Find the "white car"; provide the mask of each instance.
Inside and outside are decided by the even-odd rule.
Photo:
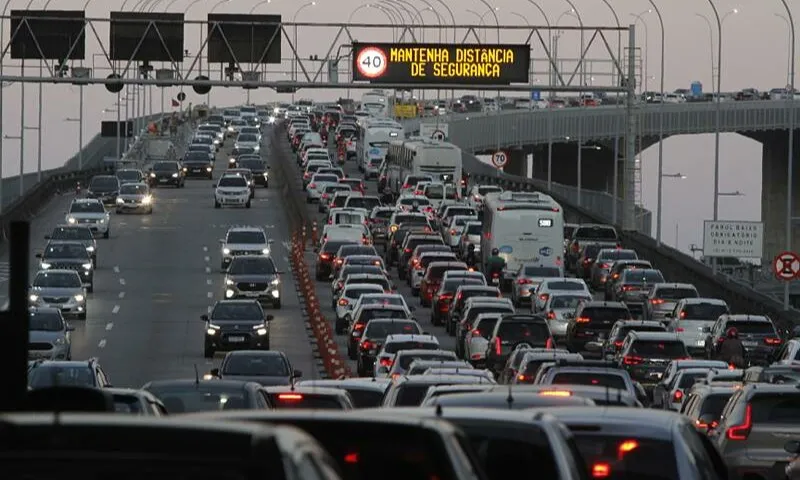
[[[484,197],[489,193],[501,193],[504,191],[501,187],[493,185],[474,185],[471,189],[468,195],[467,200],[469,204],[477,209],[482,208]]]
[[[381,349],[376,356],[374,367],[374,375],[376,378],[385,377],[391,368],[396,354],[400,351],[405,350],[440,350],[439,340],[435,336],[427,334],[391,334],[386,336],[386,339]]]
[[[253,148],[257,153],[260,149],[260,137],[258,134],[246,133],[240,133],[236,138],[234,145],[234,149],[238,150],[244,148]]]
[[[353,225],[343,224],[341,225],[325,225],[323,228],[319,246],[321,247],[327,240],[344,241],[351,241],[355,243],[360,243],[364,245],[371,245],[371,237],[369,231],[365,225]]]
[[[305,202],[310,203],[319,202],[325,187],[332,185],[337,185],[339,182],[339,177],[334,174],[322,173],[315,173],[306,187],[307,197]]]
[[[348,314],[351,314],[356,304],[363,295],[368,294],[384,294],[384,289],[380,285],[374,284],[349,284],[344,287],[335,306],[336,317],[335,324],[335,334],[344,334],[349,326],[347,323]]]
[[[272,240],[268,240],[265,231],[259,227],[246,227],[233,227],[228,229],[225,238],[219,240],[221,255],[221,269],[226,270],[235,256],[248,256],[252,255],[267,256],[271,255],[271,246]]]
[[[488,348],[490,339],[494,330],[495,325],[499,321],[503,314],[496,312],[479,313],[475,319],[472,330],[466,334],[464,343],[466,360],[477,368],[481,368],[485,365],[486,357],[486,352]]]
[[[533,313],[540,312],[545,309],[545,304],[551,295],[555,293],[562,294],[584,295],[591,298],[591,293],[586,283],[582,279],[570,278],[548,278],[543,280],[536,289],[534,293],[535,297],[531,303],[531,308]]]
[[[67,223],[71,225],[79,225],[86,226],[91,230],[94,235],[101,235],[105,238],[109,238],[110,234],[110,214],[106,210],[102,202],[98,199],[79,198],[72,201],[65,217]]]
[[[583,293],[577,292],[574,293],[570,292],[554,291],[548,298],[544,304],[543,311],[546,316],[552,335],[556,337],[566,337],[567,330],[570,320],[574,318],[574,315],[579,304],[584,301],[591,301],[592,297]]]
[[[450,217],[447,223],[442,226],[442,235],[446,244],[454,250],[458,248],[461,240],[461,236],[467,224],[471,222],[478,222],[478,216],[471,216],[455,215],[457,216]]]
[[[344,208],[338,209],[329,215],[329,221],[331,225],[367,225],[368,213],[365,209],[349,208]]]
[[[408,305],[404,297],[400,294],[382,292],[384,293],[369,293],[361,295],[351,310],[352,313],[349,314],[350,318],[357,318],[361,310],[364,306],[377,304],[403,307],[407,318],[412,318],[415,308]]]
[[[476,258],[480,258],[481,244],[482,222],[476,221],[470,221],[465,224],[462,231],[457,248],[459,255],[463,258],[465,258],[469,250],[469,246],[473,244]]]
[[[251,189],[246,178],[240,175],[224,175],[216,185],[214,196],[214,207],[219,208],[226,206],[233,206],[251,208]]]

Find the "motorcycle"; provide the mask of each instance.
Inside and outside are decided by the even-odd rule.
[[[499,286],[500,284],[500,272],[492,272],[491,275],[491,284],[494,286]]]

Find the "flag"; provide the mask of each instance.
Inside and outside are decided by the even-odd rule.
[[[171,103],[172,107],[178,107],[180,104],[177,100],[173,99],[172,99]]]

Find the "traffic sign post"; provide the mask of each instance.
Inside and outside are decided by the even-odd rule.
[[[496,151],[492,156],[492,163],[496,168],[501,169],[505,166],[508,161],[508,154],[504,151]]]
[[[773,261],[773,270],[777,278],[784,281],[791,281],[797,279],[800,274],[800,256],[794,252],[785,251],[777,255]]]
[[[446,137],[446,133],[444,131],[440,130],[435,130],[431,135],[431,139],[439,141],[444,141]]]

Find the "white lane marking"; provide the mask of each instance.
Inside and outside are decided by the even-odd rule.
[[[288,253],[289,252],[291,251],[291,247],[288,241],[283,241],[282,244]]]
[[[208,247],[207,246],[203,246],[203,251],[206,252],[208,251]]]
[[[211,273],[211,268],[209,267],[205,267],[206,274],[207,273]]]
[[[112,330],[114,325],[113,322],[109,322],[109,324],[108,322],[105,328],[107,332],[108,331]]]
[[[283,259],[284,262],[287,263],[289,262],[289,258],[286,256],[284,256]]]
[[[207,297],[210,299],[214,298],[213,297],[213,292],[207,292]]]
[[[120,271],[119,266],[114,266],[113,269],[114,273],[120,273]]]
[[[106,339],[102,339],[98,344],[98,347],[102,349],[103,348],[105,348],[107,341],[106,343]]]
[[[207,313],[210,314],[212,313],[213,308],[212,306],[208,306],[207,309]]]
[[[210,262],[210,258],[209,256],[205,256],[204,259],[205,262]]]
[[[207,285],[213,285],[213,280],[211,279],[207,279]]]
[[[112,310],[112,314],[117,314],[119,312],[120,308],[120,306],[119,305],[115,305]]]
[[[120,284],[122,285],[126,285],[126,282],[124,278],[120,278],[119,281]]]
[[[123,291],[119,293],[118,297],[119,299],[123,299],[125,296],[125,292]]]

